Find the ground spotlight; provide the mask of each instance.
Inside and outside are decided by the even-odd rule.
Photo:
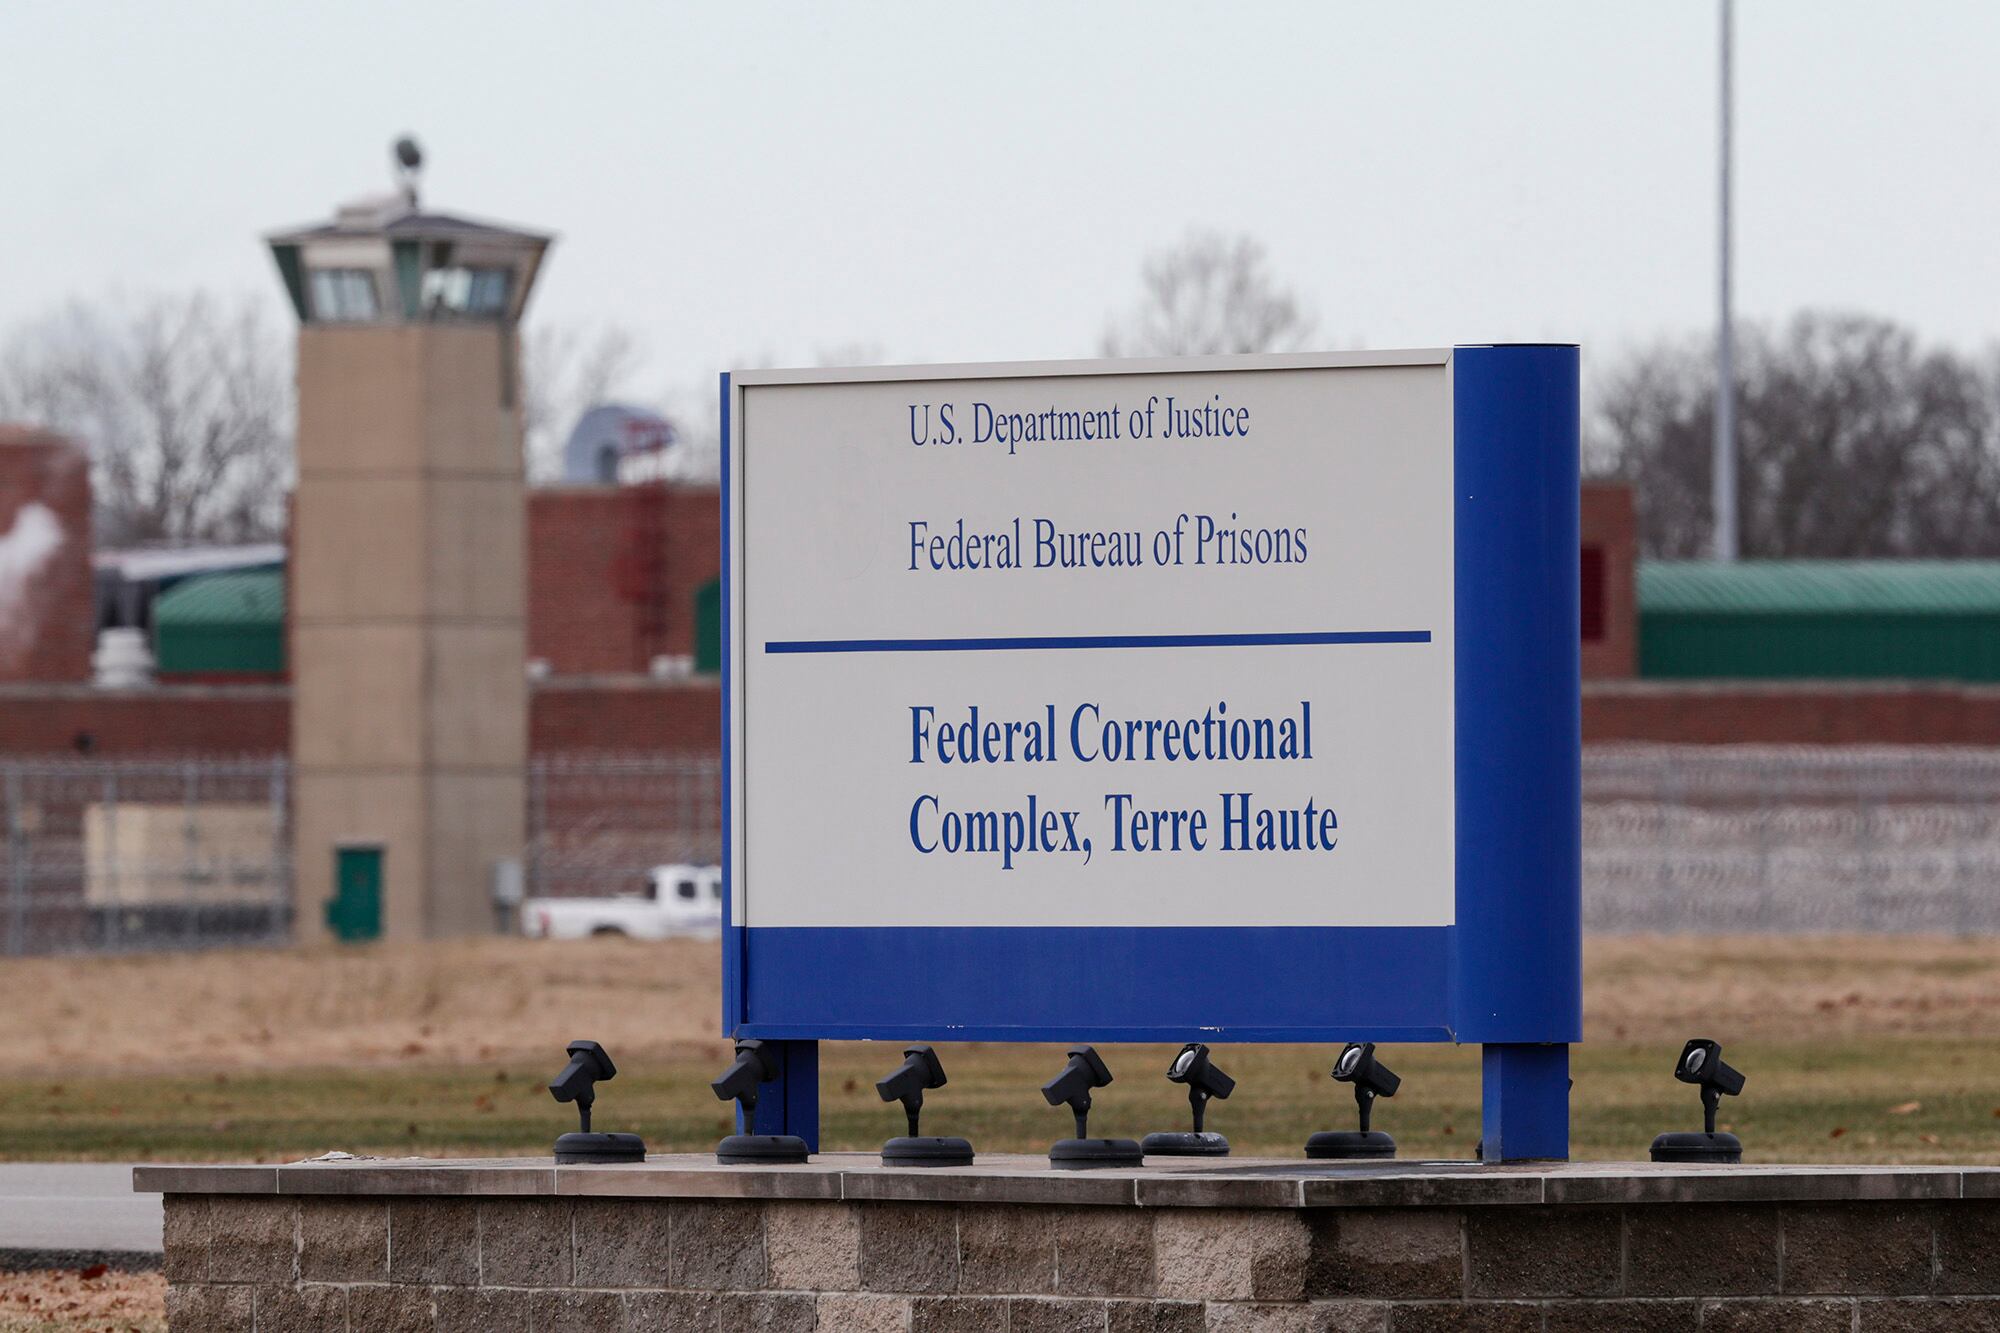
[[[1372,1107],[1377,1097],[1392,1097],[1400,1086],[1400,1078],[1376,1059],[1374,1042],[1348,1043],[1331,1073],[1333,1079],[1353,1086],[1359,1113],[1359,1131],[1321,1131],[1310,1136],[1305,1149],[1307,1157],[1317,1159],[1393,1158],[1397,1150],[1391,1135],[1370,1129]]]
[[[761,1084],[776,1080],[779,1071],[759,1040],[743,1039],[735,1042],[735,1060],[710,1087],[719,1100],[735,1100],[741,1108],[741,1121],[746,1127],[753,1124]],[[724,1164],[805,1163],[809,1158],[809,1148],[800,1136],[751,1134],[730,1135],[718,1144],[717,1159]]]
[[[1204,1043],[1190,1042],[1179,1051],[1166,1073],[1170,1081],[1187,1086],[1193,1126],[1192,1132],[1161,1132],[1147,1135],[1141,1146],[1144,1154],[1167,1156],[1221,1156],[1229,1153],[1229,1142],[1222,1134],[1204,1131],[1205,1108],[1211,1098],[1228,1099],[1236,1082],[1211,1062],[1209,1049]]]
[[[924,1137],[919,1135],[919,1119],[925,1091],[945,1086],[947,1079],[939,1059],[930,1045],[916,1044],[905,1048],[903,1065],[875,1085],[883,1102],[901,1101],[907,1116],[908,1136],[891,1138],[881,1150],[884,1165],[933,1166],[970,1165],[975,1157],[969,1141],[955,1137]]]
[[[1110,1084],[1113,1075],[1094,1048],[1086,1045],[1070,1049],[1065,1070],[1041,1089],[1050,1106],[1067,1104],[1074,1114],[1076,1135],[1053,1144],[1049,1154],[1051,1166],[1058,1169],[1081,1169],[1140,1164],[1143,1154],[1138,1143],[1129,1139],[1094,1139],[1087,1136],[1087,1120],[1091,1105],[1091,1090]]]
[[[563,1134],[555,1143],[555,1157],[558,1164],[643,1162],[646,1150],[640,1136],[628,1133],[597,1133],[590,1130],[596,1083],[615,1078],[616,1067],[599,1042],[580,1040],[567,1045],[568,1064],[547,1087],[558,1103],[575,1102],[579,1113],[580,1131]]]
[[[1716,1132],[1716,1116],[1721,1095],[1739,1095],[1745,1083],[1744,1075],[1722,1061],[1721,1046],[1713,1040],[1698,1038],[1688,1041],[1676,1063],[1674,1076],[1677,1080],[1699,1086],[1704,1112],[1704,1132],[1663,1132],[1651,1145],[1651,1159],[1656,1162],[1741,1163],[1743,1146],[1735,1134]]]

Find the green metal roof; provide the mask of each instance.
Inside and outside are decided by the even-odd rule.
[[[154,648],[160,676],[190,675],[267,676],[285,671],[285,574],[282,566],[191,576],[161,594],[153,603]]]
[[[1640,615],[1747,614],[2000,616],[2000,561],[1826,561],[1749,561],[1728,565],[1705,562],[1640,562],[1637,577]]]
[[[159,596],[152,606],[155,627],[204,626],[280,626],[285,615],[285,575],[282,568],[214,573],[186,579]]]

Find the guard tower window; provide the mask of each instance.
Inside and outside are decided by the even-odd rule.
[[[319,321],[369,321],[379,317],[379,306],[374,274],[367,269],[351,268],[311,269],[310,282],[312,316]]]
[[[503,314],[507,308],[510,273],[504,268],[445,267],[432,269],[423,275],[422,304],[426,313],[460,315],[490,318]]]

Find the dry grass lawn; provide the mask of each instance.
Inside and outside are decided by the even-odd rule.
[[[0,965],[0,1075],[192,1073],[433,1063],[545,1062],[575,1035],[595,1036],[626,1062],[718,1055],[719,969],[713,942],[598,939],[570,943],[493,939],[437,945],[13,960]],[[1879,937],[1605,937],[1586,945],[1586,1040],[1676,1043],[1697,1028],[1726,1041],[1813,1041],[1874,1035],[1951,1038],[2000,1034],[2000,942],[1985,938]]]
[[[603,1127],[640,1130],[656,1150],[699,1150],[727,1131],[729,1112],[704,1087],[728,1053],[716,1030],[718,971],[714,944],[603,939],[567,944],[495,939],[449,945],[10,962],[0,966],[0,1158],[289,1159],[333,1149],[382,1154],[542,1153],[570,1118],[542,1089],[570,1038],[604,1040],[622,1067],[599,1106]],[[1723,1112],[1759,1161],[2000,1161],[2000,951],[1991,940],[1875,938],[1597,938],[1586,947],[1586,1042],[1574,1051],[1573,1146],[1579,1158],[1638,1158],[1656,1131],[1698,1125],[1697,1099],[1668,1075],[1682,1039],[1698,1033],[1722,1040],[1751,1083]],[[1066,1127],[1066,1114],[1043,1106],[1035,1088],[1060,1066],[1060,1051],[1036,1045],[947,1046],[951,1085],[931,1098],[925,1125],[970,1136],[983,1150],[1038,1151]],[[1244,1152],[1294,1154],[1307,1131],[1346,1124],[1353,1104],[1327,1077],[1330,1048],[1232,1047],[1220,1057],[1243,1089],[1211,1119]],[[1406,1088],[1377,1114],[1410,1156],[1468,1156],[1478,1133],[1478,1051],[1469,1048],[1402,1045],[1385,1052]],[[823,1144],[864,1149],[901,1130],[870,1086],[896,1059],[879,1045],[837,1042],[822,1050]],[[1186,1103],[1162,1077],[1166,1049],[1115,1047],[1106,1049],[1118,1081],[1101,1095],[1093,1127],[1117,1135],[1179,1126]]]

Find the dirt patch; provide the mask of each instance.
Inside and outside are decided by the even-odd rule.
[[[158,1273],[131,1273],[94,1269],[0,1273],[0,1333],[39,1333],[56,1330],[98,1333],[165,1333],[165,1279]]]
[[[597,939],[571,943],[496,939],[429,945],[10,961],[0,972],[0,1073],[35,1075],[373,1066],[420,1060],[456,1064],[516,1060],[540,1063],[578,1035],[602,1039],[622,1060],[720,1053],[718,947],[712,942]],[[1926,937],[1675,937],[1592,937],[1584,954],[1588,1038],[1676,1040],[1697,1029],[1713,1028],[1740,1040],[1871,1034],[1955,1036],[2000,1028],[2000,951],[1991,940]]]

